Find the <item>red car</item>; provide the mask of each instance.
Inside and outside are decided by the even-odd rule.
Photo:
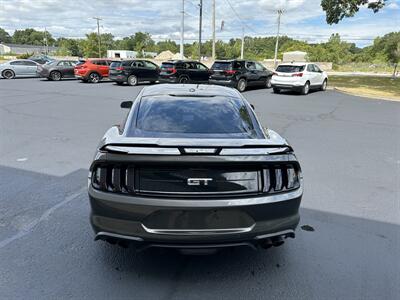
[[[74,69],[74,74],[76,78],[80,79],[85,82],[97,83],[104,78],[108,78],[109,71],[109,67],[112,61],[108,59],[97,58],[95,59],[88,59],[81,64],[77,64]]]

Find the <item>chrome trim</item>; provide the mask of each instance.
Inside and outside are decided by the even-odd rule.
[[[272,237],[285,235],[290,234],[294,234],[294,230],[290,229],[282,231],[280,231],[278,232],[265,234],[257,236],[253,239],[258,240]]]
[[[210,235],[231,234],[244,233],[249,232],[254,228],[255,224],[249,227],[237,228],[210,229],[154,229],[146,227],[144,224],[141,224],[143,228],[146,232],[154,234],[173,235]]]
[[[132,154],[163,155],[179,155],[181,154],[178,148],[156,147],[138,147],[120,146],[116,146],[108,145],[104,147],[105,150],[123,153],[126,154]]]
[[[103,232],[98,232],[95,237],[95,240],[101,239],[102,236],[114,238],[123,239],[131,240],[139,242],[143,242],[144,241],[142,238],[133,236],[124,235],[113,233],[105,232],[101,231]]]
[[[286,147],[277,147],[275,148],[225,148],[221,150],[220,155],[227,155],[225,156],[234,155],[266,155],[275,153],[279,153],[287,151],[290,148]]]

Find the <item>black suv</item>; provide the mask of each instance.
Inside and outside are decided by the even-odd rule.
[[[117,84],[121,85],[125,83],[129,85],[134,86],[138,84],[139,82],[148,81],[152,83],[156,82],[159,78],[159,74],[160,70],[158,66],[152,62],[147,60],[125,60],[121,61],[113,61],[110,66],[109,73],[109,79],[116,82]]]
[[[268,247],[282,245],[285,238],[293,237],[300,218],[299,210],[303,189],[300,165],[291,146],[277,133],[261,126],[251,106],[239,92],[231,88],[213,85],[181,84],[162,84],[144,87],[134,101],[123,102],[120,107],[131,108],[123,124],[110,128],[101,140],[90,168],[88,190],[91,207],[91,223],[95,233],[95,239],[126,245],[129,241],[141,249],[149,247],[174,247],[180,249],[203,249],[233,246]]]
[[[160,82],[169,83],[208,83],[210,73],[209,69],[205,65],[201,63],[196,61],[191,61],[173,60],[171,61],[163,62],[161,66],[160,78]]]
[[[264,67],[263,65],[257,62],[245,60],[221,60],[219,61],[215,61],[211,68],[211,75],[208,82],[211,84],[223,85],[237,88],[241,93],[249,86],[263,86],[267,88],[271,88],[271,79],[273,72]]]

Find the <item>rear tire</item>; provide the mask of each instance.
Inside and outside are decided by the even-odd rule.
[[[327,79],[325,79],[320,88],[320,91],[326,91],[327,85]]]
[[[91,83],[98,83],[100,80],[100,75],[97,73],[94,72],[89,74],[89,79],[87,80]]]
[[[128,85],[132,86],[136,86],[138,83],[138,78],[134,75],[130,75],[127,80]]]
[[[179,83],[186,84],[188,83],[189,79],[188,77],[184,76],[183,76],[179,78]]]
[[[267,77],[265,80],[265,88],[270,89],[272,87],[272,83],[271,82],[272,78],[271,77]]]
[[[307,95],[309,93],[310,87],[310,83],[307,81],[303,87],[302,86],[301,93],[303,95]]]
[[[237,84],[237,87],[236,87],[239,92],[244,92],[246,90],[247,84],[246,79],[243,78],[239,79],[239,80]]]
[[[14,71],[10,70],[4,70],[2,73],[2,77],[6,79],[11,79],[15,78],[15,74]]]
[[[61,80],[61,76],[62,77],[60,72],[56,71],[52,71],[50,74],[50,79],[54,81],[58,81]]]
[[[273,88],[273,92],[276,94],[279,94],[280,93],[280,89],[276,88]]]

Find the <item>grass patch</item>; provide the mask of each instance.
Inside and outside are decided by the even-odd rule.
[[[395,100],[400,100],[400,78],[393,79],[388,77],[362,76],[330,76],[328,80],[329,81],[329,85],[339,89],[350,93],[362,96],[382,98],[387,98]]]

